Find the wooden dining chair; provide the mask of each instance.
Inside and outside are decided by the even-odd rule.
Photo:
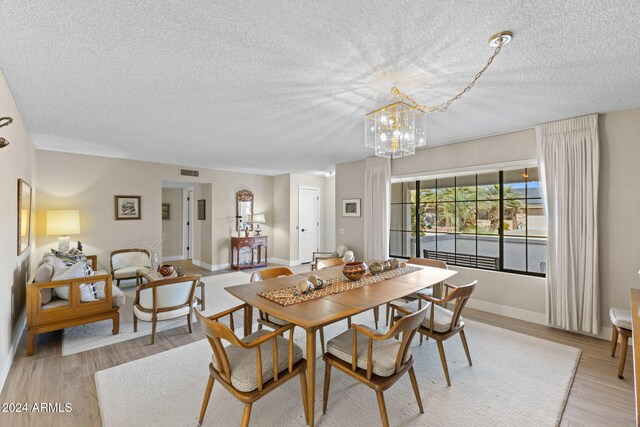
[[[318,270],[322,270],[322,269],[336,266],[340,266],[345,264],[344,260],[341,258],[329,258],[325,259],[319,259],[317,262],[316,269]]]
[[[419,333],[436,341],[443,369],[448,385],[451,386],[447,363],[443,345],[443,341],[459,333],[469,365],[473,366],[464,331],[464,324],[461,314],[470,296],[474,290],[478,282],[474,280],[472,283],[461,286],[456,286],[445,284],[443,285],[452,291],[442,298],[437,298],[427,295],[420,295],[420,298],[426,300],[427,303],[424,308],[428,309],[428,317],[420,326],[418,330]],[[398,315],[392,321],[402,318],[407,315],[418,311],[419,301],[415,301],[404,305],[396,305],[394,308],[398,311]],[[448,310],[445,306],[449,303],[454,303],[453,311]]]
[[[243,304],[206,318],[196,309],[198,322],[209,342],[213,351],[212,361],[209,365],[209,377],[202,404],[198,422],[201,424],[205,416],[215,379],[235,397],[244,404],[241,426],[248,426],[253,403],[296,376],[300,378],[302,396],[305,418],[308,424],[308,415],[306,373],[306,361],[303,357],[302,349],[294,343],[293,336],[294,325],[283,326],[273,331],[259,330],[241,339],[234,334],[233,313],[245,309],[247,305]],[[230,327],[220,323],[220,319],[228,315]],[[224,347],[221,340],[226,340],[231,344]],[[282,337],[288,331],[289,339]]]
[[[631,310],[627,309],[612,307],[609,312],[612,325],[611,352],[611,357],[615,357],[618,340],[620,340],[621,345],[618,368],[618,379],[624,379],[624,370],[627,356],[628,340],[633,337],[632,324],[632,319]]]
[[[290,276],[294,274],[291,270],[285,267],[277,267],[273,268],[257,271],[251,275],[250,282],[253,283],[274,278]],[[283,326],[291,325],[291,323],[285,320],[259,310],[258,326],[258,330],[262,329],[263,325],[273,329],[277,329]],[[319,331],[322,352],[324,353],[325,349],[324,331],[321,327]]]
[[[137,332],[137,320],[152,322],[151,344],[155,344],[156,326],[158,321],[168,320],[186,316],[189,333],[192,333],[192,316],[194,305],[196,304],[195,289],[201,277],[200,275],[187,275],[179,277],[159,280],[137,285],[136,294],[133,306],[133,324],[134,332]]]
[[[433,286],[428,287],[422,290],[404,297],[399,300],[392,301],[386,303],[386,325],[389,325],[390,320],[394,315],[394,309],[391,304],[393,302],[397,304],[401,301],[405,303],[415,300],[420,300],[418,295],[436,295],[441,298],[444,286],[444,282],[441,282]],[[446,262],[434,259],[412,257],[406,263],[411,264],[435,268],[448,269]],[[422,344],[422,334],[420,337],[420,341]],[[419,302],[419,308],[421,308],[421,302]]]
[[[383,426],[388,427],[389,425],[385,401],[383,393],[408,371],[409,375],[420,413],[425,414],[413,366],[414,360],[410,352],[410,345],[420,325],[425,319],[427,312],[427,307],[421,310],[403,317],[397,321],[389,331],[385,333],[357,324],[352,324],[352,330],[346,331],[327,342],[327,352],[322,356],[325,363],[325,374],[323,400],[323,413],[326,413],[330,386],[331,368],[333,367],[373,389],[376,393]],[[402,338],[399,342],[392,338],[402,333]]]

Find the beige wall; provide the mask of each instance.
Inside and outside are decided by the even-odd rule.
[[[344,244],[350,248],[354,253],[356,259],[361,260],[364,254],[364,224],[363,220],[364,214],[363,210],[364,206],[362,202],[364,190],[365,159],[353,162],[336,165],[335,186],[336,245]],[[361,199],[361,217],[342,217],[342,199]]]
[[[335,208],[336,204],[335,191],[335,175],[324,179],[323,196],[323,205],[322,210],[324,230],[323,231],[322,251],[333,251],[337,248],[335,239],[336,233],[335,225],[336,221]]]
[[[286,174],[274,177],[274,213],[273,234],[274,240],[272,246],[271,256],[277,258],[282,261],[290,261],[290,242],[289,238],[290,234],[289,226],[290,222],[290,175]]]
[[[211,184],[195,185],[193,194],[194,202],[194,249],[192,258],[193,262],[205,268],[211,268],[210,266],[214,264],[213,260],[212,225],[212,201],[213,197]],[[198,211],[198,200],[205,200],[205,220],[199,220],[197,215]]]
[[[208,218],[211,218],[211,230],[205,228],[204,233],[210,233],[211,242],[202,246],[203,258],[209,260],[208,264],[216,268],[225,268],[229,262],[229,238],[234,231],[236,210],[235,197],[236,192],[245,188],[255,193],[255,210],[266,214],[268,223],[264,225],[265,234],[270,234],[273,220],[273,177],[259,175],[200,169],[200,177],[196,179],[179,176],[180,166],[137,161],[45,151],[37,151],[39,166],[36,177],[44,184],[37,191],[39,206],[37,217],[42,218],[46,209],[80,209],[82,234],[71,238],[82,240],[86,252],[97,254],[101,266],[108,266],[110,252],[123,247],[142,246],[161,253],[162,220],[160,214],[162,199],[162,181],[208,184],[212,188],[207,202]],[[142,220],[114,221],[114,196],[118,194],[142,196]],[[44,226],[41,220],[37,230],[40,238],[37,252],[41,253],[56,245],[56,238],[44,236]]]
[[[599,233],[601,308],[601,325],[610,327],[607,313],[610,306],[629,307],[629,287],[640,287],[638,272],[640,266],[640,216],[640,198],[637,194],[637,184],[640,180],[640,108],[603,114],[599,118],[600,151]],[[396,177],[414,174],[436,174],[446,170],[508,162],[536,159],[535,131],[531,129],[512,133],[420,150],[413,156],[392,161],[392,176]],[[474,300],[479,308],[505,310],[503,314],[521,313],[525,318],[542,319],[545,309],[545,280],[541,278],[453,267],[460,272],[451,283],[463,283],[475,279],[480,281]],[[343,243],[361,251],[364,231],[362,218],[342,218],[340,211],[342,198],[362,198],[364,181],[364,160],[338,165],[336,169],[336,237],[338,244]]]
[[[162,220],[162,252],[164,258],[173,257],[183,257],[183,190],[175,188],[162,188],[162,204],[169,204],[170,212],[170,218]]]
[[[32,253],[35,246],[35,236],[33,222],[31,246],[21,255],[17,255],[17,179],[22,179],[31,184],[34,195],[37,187],[35,176],[36,154],[30,136],[2,74],[0,72],[0,115],[12,117],[14,121],[11,125],[0,129],[0,136],[8,140],[10,145],[0,150],[0,194],[2,202],[0,206],[0,271],[0,389],[2,388],[21,335],[24,323],[26,285],[34,263]]]

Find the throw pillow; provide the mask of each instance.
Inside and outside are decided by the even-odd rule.
[[[74,249],[69,252],[64,252],[58,251],[54,249],[51,249],[52,254],[56,256],[56,257],[64,262],[69,267],[73,265],[79,261],[87,261],[87,258],[85,254],[81,252],[76,249]]]
[[[83,262],[78,262],[61,274],[54,275],[53,280],[66,280],[86,277],[86,264]],[[96,301],[95,292],[92,285],[86,284],[80,284],[80,301],[85,302]],[[64,286],[62,287],[55,288],[55,293],[59,298],[67,300],[69,299],[69,286]]]
[[[52,264],[46,263],[41,263],[36,272],[34,282],[39,283],[49,282],[52,280],[54,273],[54,268]],[[44,288],[40,290],[41,292],[41,304],[43,305],[48,304],[52,300],[53,292],[53,288]]]

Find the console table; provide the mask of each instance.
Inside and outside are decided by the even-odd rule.
[[[267,264],[267,258],[268,236],[254,236],[252,237],[231,237],[231,268],[234,268],[238,270],[259,267],[265,267]],[[241,262],[240,257],[240,252],[242,248],[249,248],[251,251],[251,263]]]

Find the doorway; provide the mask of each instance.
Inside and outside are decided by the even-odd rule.
[[[194,254],[194,235],[193,218],[194,214],[193,203],[193,188],[194,184],[163,181],[162,190],[162,262],[192,259]]]
[[[313,262],[313,252],[319,251],[320,245],[320,188],[316,187],[307,187],[299,186],[298,211],[298,220],[299,260],[301,264]]]

